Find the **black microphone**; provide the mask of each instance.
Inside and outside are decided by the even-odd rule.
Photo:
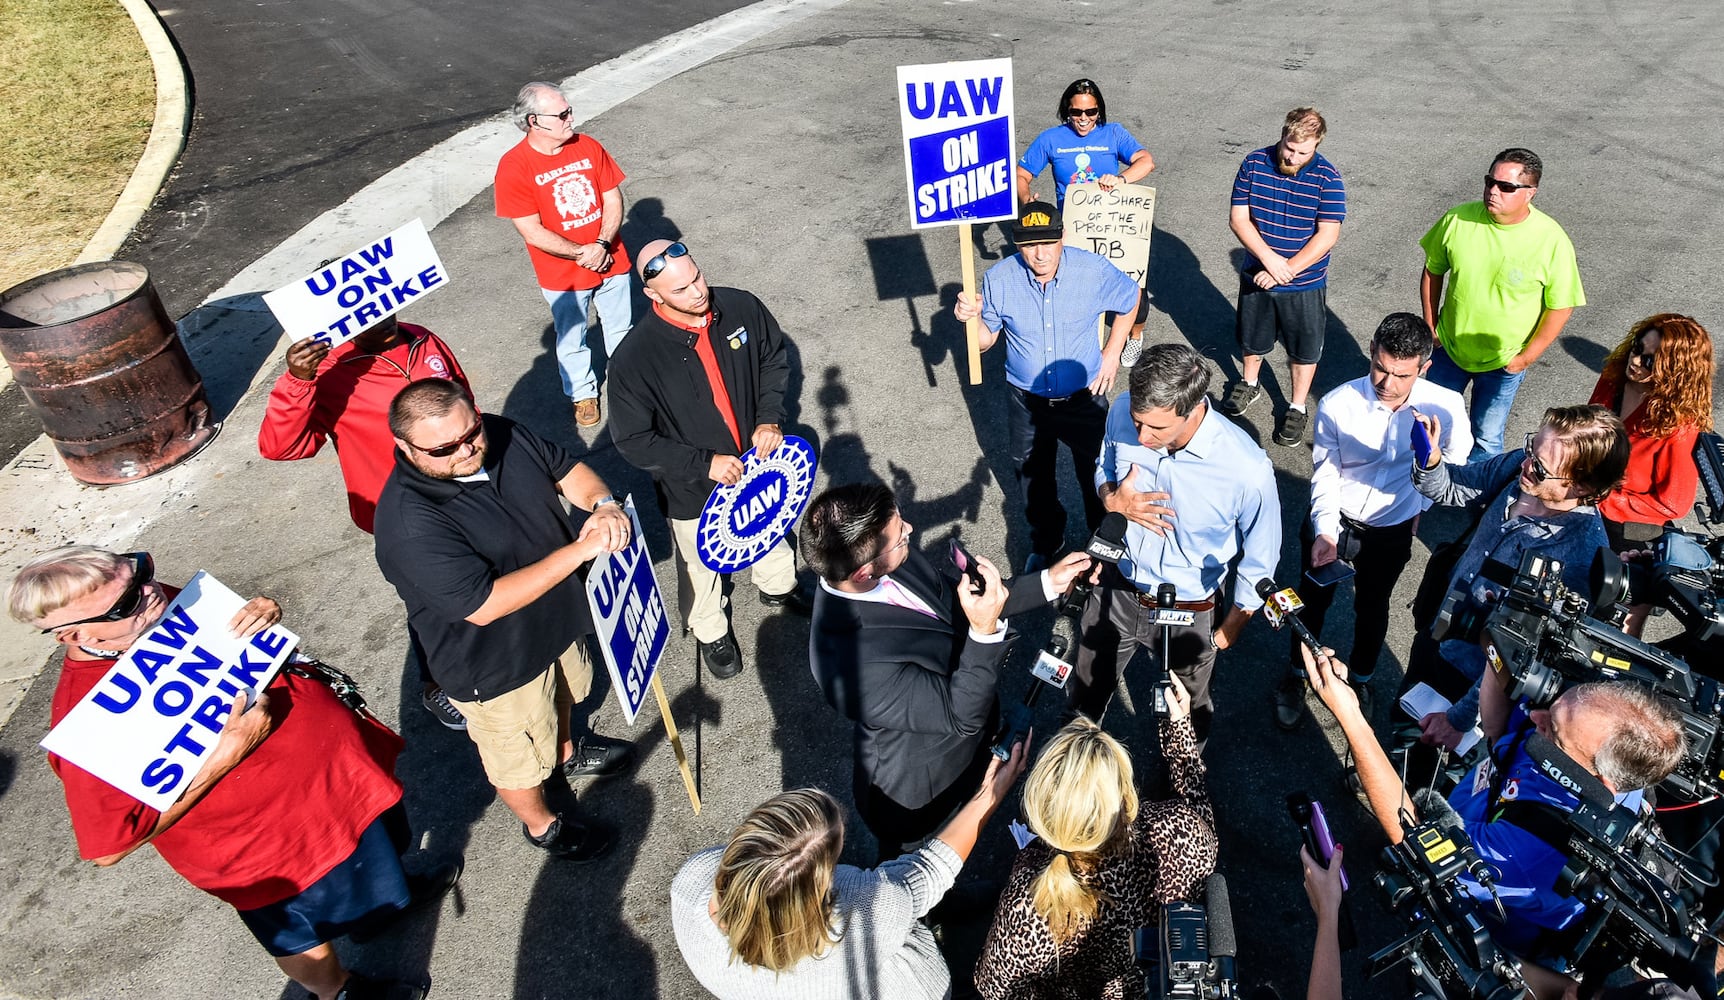
[[[1125,537],[1129,523],[1124,514],[1115,511],[1106,514],[1085,549],[1086,554],[1097,561],[1113,565],[1125,558],[1128,553],[1125,543]]]
[[[1265,616],[1272,627],[1278,630],[1284,626],[1290,627],[1298,638],[1320,661],[1324,656],[1322,645],[1297,616],[1297,610],[1305,605],[1293,588],[1280,588],[1273,580],[1266,578],[1259,581],[1255,588],[1256,593],[1265,600]]]
[[[1236,984],[1236,966],[1237,944],[1226,880],[1220,872],[1214,872],[1205,880],[1205,906],[1207,911],[1209,952],[1215,963],[1218,978],[1225,984]],[[1233,996],[1232,991],[1223,989],[1222,996]]]

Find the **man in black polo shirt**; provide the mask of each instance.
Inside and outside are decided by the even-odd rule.
[[[764,457],[784,440],[780,425],[788,373],[784,335],[763,302],[740,289],[710,287],[683,243],[660,240],[645,245],[638,256],[645,293],[654,306],[618,348],[607,376],[611,435],[622,457],[653,476],[657,496],[671,528],[686,605],[684,619],[697,641],[701,660],[716,678],[739,674],[741,665],[720,577],[696,555],[697,526],[703,508],[718,485],[735,485],[743,474],[742,452],[751,446]],[[794,550],[782,539],[750,568],[763,604],[806,617],[813,605],[797,586]]]
[[[584,640],[593,630],[579,568],[601,553],[618,551],[630,541],[631,521],[599,476],[567,451],[501,416],[479,416],[459,386],[444,379],[422,379],[401,390],[390,407],[390,427],[396,444],[395,465],[378,501],[375,538],[378,564],[408,607],[410,622],[424,643],[430,672],[469,721],[467,731],[500,798],[522,820],[528,840],[558,857],[587,862],[606,852],[611,831],[550,810],[543,783],[557,770],[566,777],[614,774],[628,765],[630,744],[593,735],[571,736],[570,709],[590,692],[592,670]],[[562,505],[563,498],[590,514],[576,532]]]

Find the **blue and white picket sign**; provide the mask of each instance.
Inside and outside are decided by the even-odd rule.
[[[262,297],[292,342],[312,336],[334,347],[414,301],[447,284],[448,275],[421,220],[416,219],[388,235],[288,285]]]
[[[625,500],[624,507],[632,523],[631,543],[618,552],[600,554],[589,569],[586,590],[600,647],[627,724],[632,726],[647,694],[671,633],[665,606],[654,575],[651,558],[642,535],[632,495]]]
[[[41,746],[161,813],[180,798],[214,747],[239,694],[264,690],[299,643],[298,636],[276,624],[244,639],[233,636],[227,624],[248,601],[200,570],[170,605],[161,620],[128,649],[108,672],[41,741]]]
[[[966,222],[987,222],[1016,218],[1012,67],[1010,58],[897,67],[897,93],[905,144],[905,159],[912,227],[917,229]]]
[[[741,456],[745,473],[735,486],[717,486],[707,503],[697,523],[696,551],[703,564],[717,573],[732,573],[753,565],[786,535],[811,498],[817,462],[813,448],[802,438],[787,435],[771,455],[761,458],[752,447]]]

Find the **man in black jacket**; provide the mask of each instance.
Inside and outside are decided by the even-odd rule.
[[[608,377],[611,437],[625,460],[652,475],[658,500],[670,526],[677,555],[686,624],[697,640],[702,661],[715,677],[730,678],[741,671],[741,660],[729,619],[722,579],[695,554],[699,516],[716,486],[737,484],[745,468],[739,457],[750,445],[764,458],[782,443],[781,419],[788,372],[783,333],[763,303],[745,290],[709,286],[683,243],[660,240],[645,245],[638,256],[645,293],[654,306],[616,351]],[[811,604],[797,589],[794,550],[782,539],[751,567],[761,603],[806,616]]]
[[[804,514],[803,557],[823,578],[815,597],[810,640],[810,667],[829,704],[855,723],[855,798],[859,814],[879,842],[881,859],[894,858],[934,833],[975,788],[989,758],[989,740],[998,726],[997,680],[1008,651],[1006,616],[1052,603],[1090,565],[1084,553],[1071,554],[1047,570],[1003,582],[991,561],[975,558],[984,586],[944,577],[910,542],[912,526],[901,517],[890,489],[874,483],[834,487],[814,499]]]

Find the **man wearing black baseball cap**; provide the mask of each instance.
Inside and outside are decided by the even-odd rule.
[[[1094,488],[1094,474],[1105,431],[1108,393],[1120,368],[1120,359],[1136,313],[1139,290],[1135,282],[1102,256],[1063,244],[1063,220],[1057,207],[1039,200],[1023,206],[1011,232],[1019,252],[991,267],[983,279],[980,297],[959,293],[953,314],[961,322],[981,317],[980,348],[988,351],[1004,331],[1006,337],[1011,457],[1024,491],[1032,550],[1024,571],[1044,569],[1064,543],[1066,519],[1055,476],[1060,443],[1070,450],[1090,532],[1094,532],[1105,512]],[[1115,314],[1105,346],[1099,343],[1098,331],[1104,313]]]

